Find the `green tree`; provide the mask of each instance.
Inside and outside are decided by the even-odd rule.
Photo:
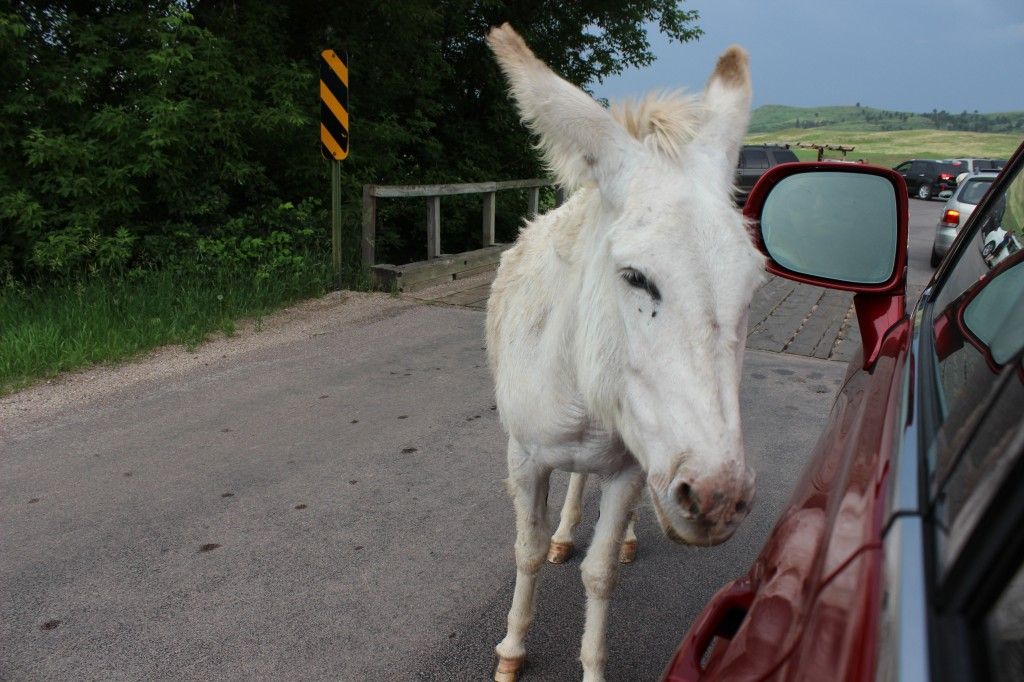
[[[630,66],[644,66],[653,60],[645,29],[652,21],[670,37],[684,42],[699,37],[696,12],[681,9],[674,0],[555,2],[551,0],[416,0],[378,3],[240,0],[67,0],[43,3],[14,0],[0,15],[0,267],[22,276],[115,272],[128,266],[259,259],[263,253],[321,245],[329,165],[319,156],[316,58],[325,47],[349,52],[351,64],[351,155],[343,164],[346,222],[357,230],[362,183],[466,181],[534,176],[541,171],[527,131],[520,124],[483,40],[488,27],[509,20],[553,68],[584,87]],[[397,254],[412,253],[398,229],[380,236]],[[404,208],[387,208],[399,219]]]

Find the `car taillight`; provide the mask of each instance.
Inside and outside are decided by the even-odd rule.
[[[947,209],[943,215],[942,222],[950,226],[958,226],[960,213],[956,210],[952,209]]]
[[[948,173],[940,173],[939,175],[939,179],[944,181],[948,181],[953,179],[952,175]]]

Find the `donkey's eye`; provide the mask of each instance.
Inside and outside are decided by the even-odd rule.
[[[657,287],[641,272],[632,268],[624,268],[621,272],[622,278],[631,286],[646,291],[651,297],[656,302],[661,300],[661,294]]]

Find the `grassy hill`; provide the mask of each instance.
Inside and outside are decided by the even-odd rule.
[[[752,135],[789,129],[824,128],[866,132],[926,129],[973,132],[1012,133],[1024,134],[1024,111],[993,113],[962,112],[958,114],[941,111],[918,113],[901,112],[858,106],[808,107],[793,107],[778,105],[765,105],[753,111],[750,127]]]
[[[989,157],[1008,158],[1024,139],[1024,112],[975,115],[990,118],[989,127],[1010,128],[1001,132],[978,132],[963,130],[936,129],[932,115],[912,114],[879,110],[866,107],[833,107],[803,108],[769,105],[760,107],[753,112],[747,143],[780,143],[794,145],[801,142],[806,143],[854,146],[847,159],[863,159],[878,165],[893,166],[909,158]],[[802,160],[816,159],[815,150],[795,149]],[[826,158],[841,158],[839,152],[826,152]]]
[[[898,115],[893,118],[883,117],[883,113],[895,114],[898,112],[884,112],[864,107],[842,106],[802,108],[778,105],[766,105],[753,110],[750,125],[750,133],[765,133],[789,129],[826,127],[831,128],[841,127],[845,129],[870,130],[879,130],[884,121],[891,125],[900,125],[908,129],[934,127],[929,119],[915,114],[906,114],[905,120]],[[864,116],[865,112],[871,115],[878,115],[879,119],[870,121]]]

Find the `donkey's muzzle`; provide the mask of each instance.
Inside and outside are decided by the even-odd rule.
[[[728,539],[748,514],[751,508],[755,491],[752,472],[746,470],[739,475],[697,477],[681,474],[664,490],[658,491],[651,485],[650,492],[660,525],[667,536],[680,543],[705,546],[718,544]]]

